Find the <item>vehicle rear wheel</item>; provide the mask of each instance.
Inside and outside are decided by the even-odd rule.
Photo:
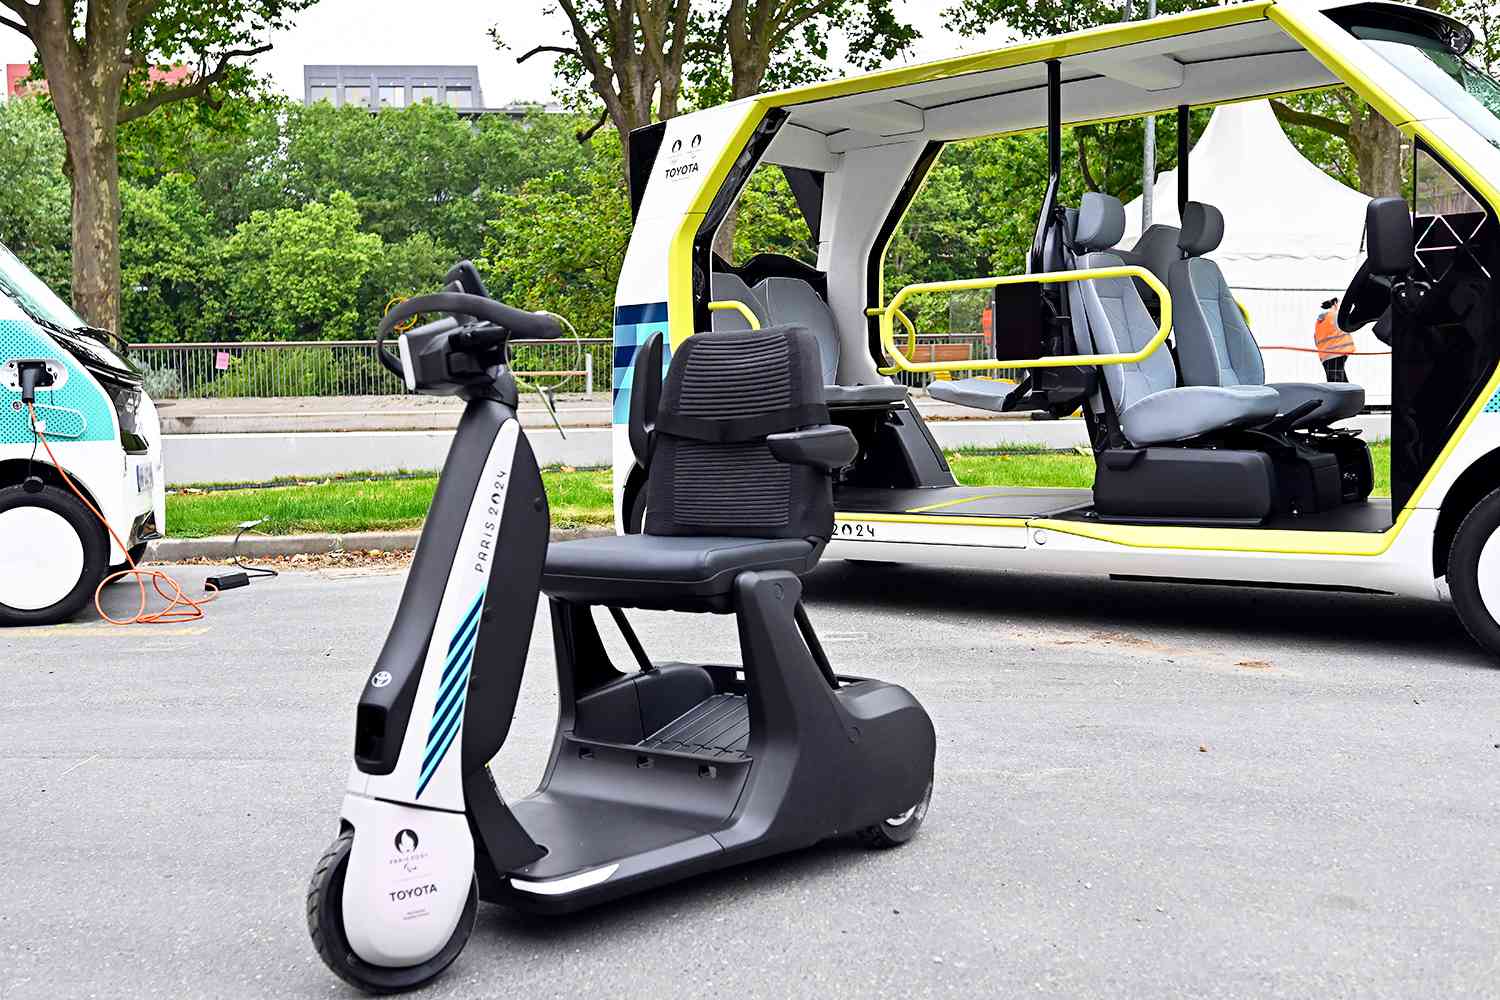
[[[899,814],[856,832],[856,839],[865,847],[875,849],[889,849],[908,842],[915,836],[923,821],[929,807],[932,791],[932,782],[930,779],[920,801]]]
[[[1448,560],[1447,579],[1454,606],[1465,628],[1478,643],[1493,655],[1500,656],[1500,490],[1495,490],[1478,502],[1463,519],[1454,537]]]
[[[0,625],[47,625],[71,619],[85,605],[107,570],[109,548],[100,524],[80,501],[65,490],[47,484],[34,494],[17,485],[0,488]]]
[[[407,967],[386,967],[366,962],[354,953],[348,942],[343,921],[343,888],[355,832],[352,828],[346,830],[330,845],[317,864],[306,897],[308,928],[316,949],[329,969],[346,982],[369,993],[388,994],[416,988],[435,978],[451,964],[467,943],[475,923],[478,900],[477,880],[472,880],[467,901],[451,938],[435,956],[419,965]]]

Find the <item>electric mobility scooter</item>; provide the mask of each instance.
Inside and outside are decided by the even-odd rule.
[[[664,382],[661,339],[644,344],[633,370],[636,454],[651,482],[644,534],[562,542],[549,548],[549,514],[540,472],[516,416],[517,387],[505,361],[509,337],[557,337],[554,318],[512,309],[489,298],[471,264],[450,273],[449,291],[408,300],[385,317],[380,340],[412,316],[439,313],[445,317],[401,335],[399,364],[382,346],[382,359],[419,392],[458,395],[466,402],[390,633],[362,691],[357,710],[354,758],[337,837],[318,864],[307,897],[308,927],[322,959],[344,980],[375,993],[417,987],[440,973],[467,943],[480,899],[536,912],[563,912],[688,876],[849,834],[876,848],[904,843],[921,826],[931,791],[936,737],[926,711],[901,687],[834,673],[801,604],[799,576],[814,567],[833,529],[830,471],[853,458],[853,436],[828,422],[814,340],[798,327],[699,335],[678,348]],[[535,793],[507,804],[498,793],[487,764],[506,742],[541,591],[550,597],[561,707],[550,761]],[[735,614],[743,664],[653,663],[622,608]],[[626,674],[612,666],[592,615],[607,608],[639,668]],[[725,379],[728,372],[753,370],[754,380]]]

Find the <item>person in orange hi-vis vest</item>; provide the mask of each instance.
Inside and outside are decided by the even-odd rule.
[[[1345,369],[1349,355],[1355,350],[1351,334],[1341,329],[1337,323],[1337,313],[1340,300],[1336,297],[1323,302],[1315,324],[1315,345],[1326,374],[1326,380],[1331,383],[1345,383],[1349,382]]]

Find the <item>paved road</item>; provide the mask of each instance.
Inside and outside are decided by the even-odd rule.
[[[842,843],[739,869],[566,919],[525,919],[485,906],[467,952],[426,997],[765,998],[855,996],[1495,996],[1500,985],[1500,850],[1500,675],[1441,607],[1373,598],[1185,588],[898,568],[871,572],[828,565],[811,580],[811,612],[838,664],[908,684],[933,712],[940,739],[936,793],[923,835],[898,852],[868,853]],[[5,849],[0,890],[0,997],[349,996],[316,960],[303,925],[303,894],[313,861],[335,830],[356,692],[398,595],[400,576],[301,574],[226,595],[203,624],[114,630],[91,624],[4,634],[0,785]],[[537,629],[516,727],[494,770],[507,795],[526,792],[545,756],[555,696],[544,629]],[[640,615],[648,647],[715,658],[734,654],[728,619]]]

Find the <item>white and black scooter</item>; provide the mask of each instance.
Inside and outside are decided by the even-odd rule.
[[[538,465],[516,418],[516,384],[505,363],[508,337],[557,337],[555,318],[512,309],[490,299],[467,261],[451,271],[449,291],[408,300],[385,317],[380,339],[409,317],[442,312],[446,317],[400,336],[400,362],[381,352],[415,392],[460,395],[466,402],[391,630],[359,699],[354,755],[338,836],[317,865],[306,901],[310,932],[321,957],[338,976],[369,992],[390,992],[423,985],[452,963],[472,932],[479,898],[541,913],[567,911],[690,875],[851,833],[871,847],[909,841],[922,821],[931,792],[935,739],[926,711],[902,687],[834,674],[801,605],[799,575],[814,566],[832,530],[830,471],[854,458],[848,430],[826,425],[814,341],[801,329],[697,335],[679,349],[663,387],[660,340],[644,346],[633,374],[639,456],[656,489],[643,534],[548,544],[549,515]],[[508,804],[498,795],[487,765],[509,733],[541,589],[551,598],[561,709],[550,762],[536,793]],[[623,606],[736,614],[743,664],[653,663],[625,618]],[[693,356],[701,366],[755,364],[785,391],[726,396],[717,380],[695,386]],[[605,606],[622,631],[639,669],[620,673],[609,661],[591,614]],[[744,522],[698,531],[692,511],[737,511]],[[722,474],[726,458],[755,464],[752,477]],[[722,475],[693,476],[693,463],[706,458]]]

